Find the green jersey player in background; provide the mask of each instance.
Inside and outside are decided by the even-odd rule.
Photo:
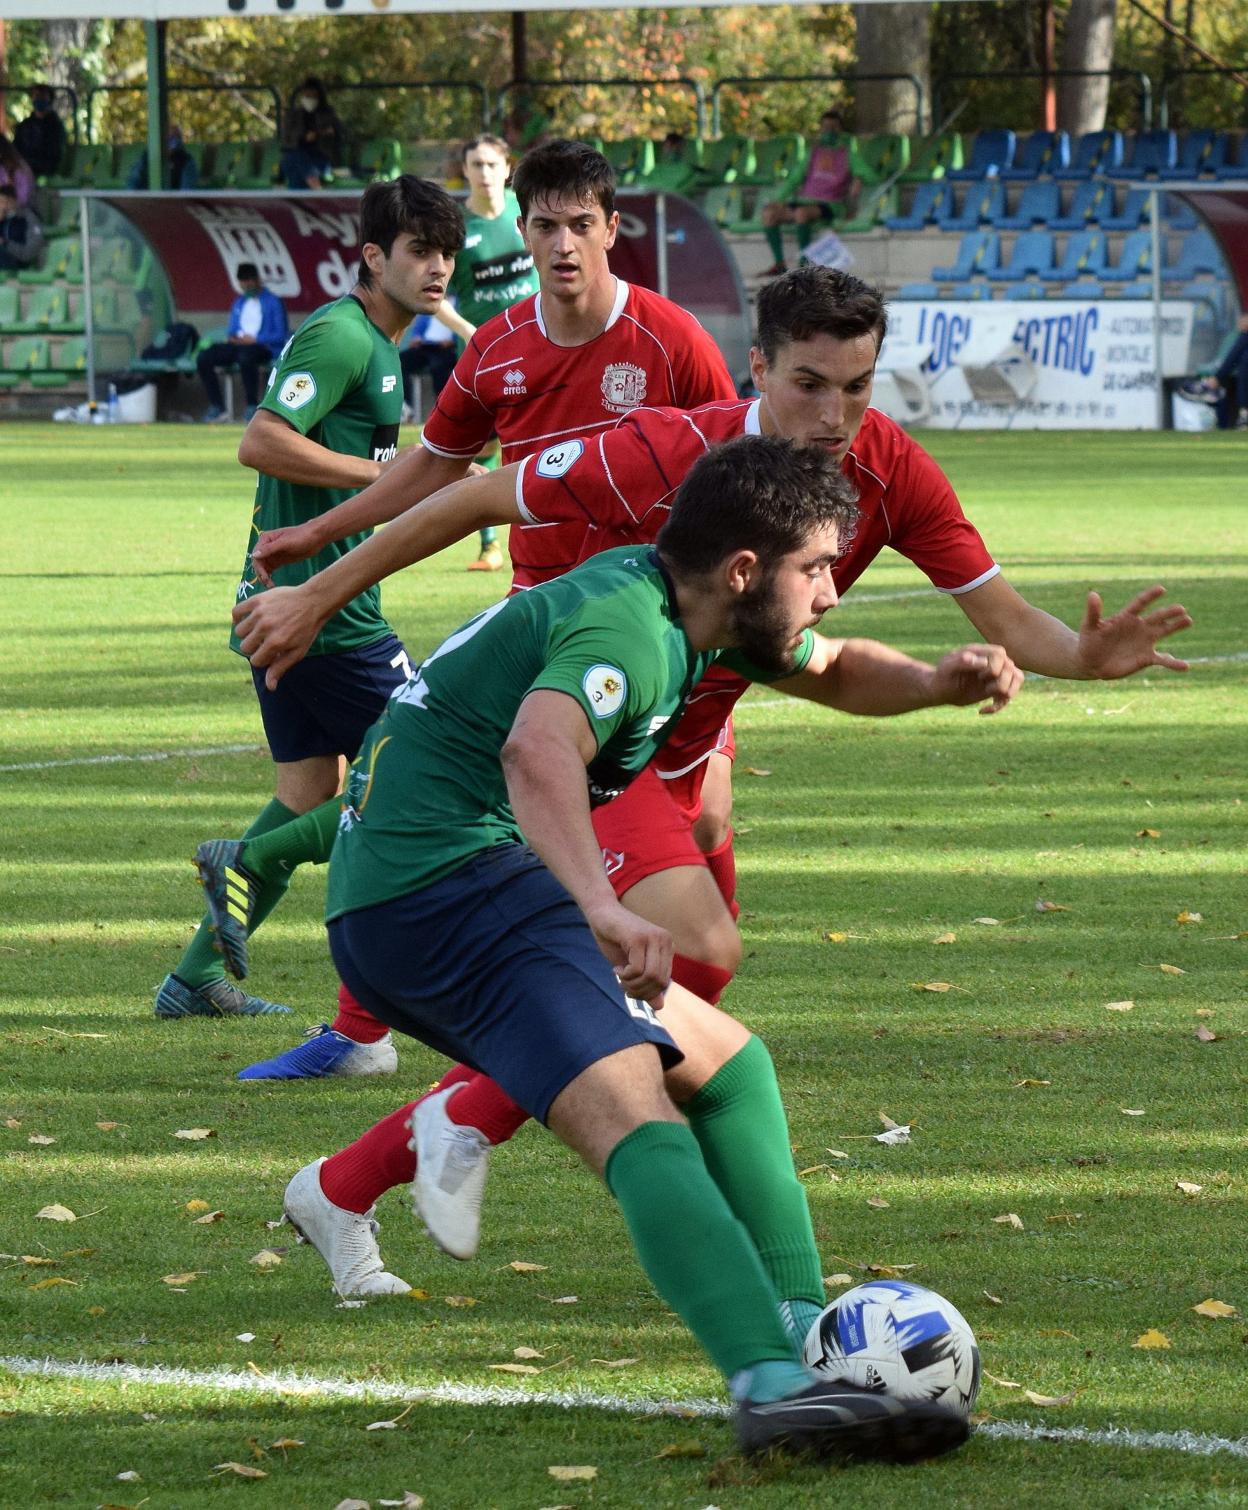
[[[459,354],[480,325],[518,301],[537,292],[539,284],[532,257],[519,230],[520,206],[514,194],[506,187],[509,175],[508,145],[501,137],[486,133],[465,142],[460,159],[470,192],[464,208],[465,240],[448,288],[448,297],[436,316],[460,338]],[[480,530],[480,552],[468,570],[499,570],[504,562],[495,526]],[[476,461],[491,470],[499,465],[499,447],[496,440]]]
[[[396,453],[403,394],[397,341],[415,314],[431,313],[441,305],[464,235],[456,202],[437,186],[407,174],[392,182],[370,185],[361,200],[361,253],[357,283],[349,294],[315,311],[288,342],[272,372],[267,393],[241,438],[239,461],[259,472],[248,551],[236,594],[241,602],[266,589],[251,564],[251,548],[266,529],[309,521],[373,482]],[[277,695],[265,687],[263,673],[252,677],[275,770],[275,793],[246,831],[253,837],[270,831],[325,802],[340,789],[343,773],[391,693],[411,672],[405,650],[382,615],[378,593],[372,588],[353,599],[323,627],[302,676],[286,680]],[[157,990],[155,1009],[159,1017],[258,1015],[289,1010],[243,991],[228,980],[205,919],[175,968]],[[305,581],[367,537],[368,530],[280,573],[286,586]],[[253,925],[277,904],[290,882],[287,871],[266,886],[253,911]],[[380,1059],[394,1058],[386,1040],[370,1047]]]

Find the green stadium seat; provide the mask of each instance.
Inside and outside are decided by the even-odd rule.
[[[901,177],[900,182],[910,184],[943,178],[946,172],[962,168],[964,161],[964,146],[961,134],[956,132],[942,132],[926,138],[916,137],[911,139],[909,166]]]
[[[763,188],[794,185],[788,192],[796,193],[805,173],[809,152],[805,139],[799,133],[785,133],[768,140],[755,143],[754,163],[752,168],[738,174],[736,181],[742,185]]]
[[[10,329],[15,332],[55,332],[74,328],[70,321],[69,294],[67,289],[59,286],[45,285],[36,288],[29,298],[23,318],[13,323]]]
[[[767,205],[792,197],[784,184],[769,188],[759,189],[754,195],[748,211],[743,208],[740,213],[728,222],[727,228],[734,234],[751,234],[760,233],[765,229],[761,218],[763,210]],[[742,206],[744,206],[744,194],[739,190]]]
[[[240,175],[233,186],[241,188],[271,188],[279,182],[281,165],[282,147],[280,141],[267,141],[261,148],[254,172],[250,176]]]
[[[20,283],[30,285],[48,284],[58,281],[81,282],[83,257],[81,238],[71,239],[66,238],[45,249],[44,261],[40,267],[23,269],[16,274]]]
[[[208,156],[211,171],[207,171],[201,158],[201,181],[212,187],[243,187],[256,176],[257,169],[255,148],[252,142],[226,142],[205,145],[204,151]]]
[[[655,151],[653,141],[646,137],[634,137],[604,142],[602,152],[615,170],[620,185],[631,186],[654,171],[655,163]]]
[[[731,133],[704,144],[701,163],[698,169],[698,182],[700,186],[708,188],[736,182],[740,176],[753,168],[755,148],[752,138],[739,134]]]
[[[50,354],[50,371],[33,371],[28,378],[32,385],[38,387],[61,387],[85,377],[87,365],[87,343],[84,337],[74,337],[61,343],[59,350]]]
[[[13,387],[30,380],[32,373],[48,370],[50,363],[50,347],[46,337],[32,336],[12,342],[0,368],[0,387]]]
[[[400,143],[393,138],[377,138],[365,142],[358,153],[357,172],[351,175],[334,174],[334,184],[343,186],[364,185],[378,181],[390,181],[398,177],[402,170]]]
[[[93,260],[92,278],[134,284],[136,271],[135,244],[126,239],[118,238],[110,240]]]
[[[653,169],[644,179],[638,180],[638,186],[660,192],[685,193],[692,190],[697,180],[696,169],[683,161],[657,162]]]
[[[93,286],[91,302],[93,325],[96,329],[115,329],[122,328],[120,317],[117,288],[106,286]]]
[[[701,207],[707,218],[722,229],[727,229],[731,223],[742,218],[744,211],[744,199],[742,189],[735,184],[720,184],[707,189],[702,198]]]
[[[146,150],[144,143],[129,143],[118,148],[111,173],[104,177],[96,176],[96,187],[127,188],[132,174]]]
[[[874,185],[905,171],[909,167],[911,151],[910,139],[904,135],[893,133],[879,133],[866,138],[854,138],[851,150],[851,168],[854,175],[865,185]]]
[[[11,330],[18,319],[20,305],[19,296],[19,285],[12,279],[0,280],[0,330]]]
[[[885,218],[896,214],[899,202],[899,193],[896,183],[887,187],[877,184],[872,186],[864,186],[857,209],[853,216],[839,224],[837,230],[852,234],[864,233],[873,229]]]

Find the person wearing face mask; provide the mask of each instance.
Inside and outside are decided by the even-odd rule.
[[[845,131],[843,119],[837,110],[829,109],[821,115],[819,134],[810,154],[805,177],[795,197],[765,205],[761,214],[767,241],[775,261],[763,276],[778,276],[786,270],[781,227],[785,224],[795,224],[799,254],[809,245],[818,227],[852,210],[860,188],[858,180],[853,177],[851,162],[852,137]]]
[[[177,191],[189,191],[197,187],[199,180],[198,163],[185,145],[180,127],[171,124],[166,141],[166,184],[169,189]],[[148,156],[145,149],[135,163],[127,182],[127,187],[133,190],[145,190],[149,187],[148,174]]]
[[[14,145],[37,178],[51,176],[59,172],[66,150],[66,133],[64,125],[54,107],[54,96],[52,88],[45,84],[38,84],[31,89],[32,113],[15,128]]]
[[[345,133],[340,119],[329,103],[324,86],[318,77],[309,76],[299,86],[285,121],[282,170],[287,188],[320,190],[331,177],[334,163],[343,161]]]

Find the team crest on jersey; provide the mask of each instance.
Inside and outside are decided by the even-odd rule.
[[[278,394],[278,401],[287,409],[296,410],[304,406],[314,398],[317,391],[315,379],[310,372],[298,372],[287,375]]]
[[[594,717],[605,718],[612,716],[622,705],[626,691],[626,679],[622,670],[608,665],[601,664],[590,667],[583,679],[583,689],[590,702]]]
[[[605,406],[614,412],[625,413],[643,404],[646,398],[647,376],[645,370],[632,363],[611,363],[605,368],[600,386]]]
[[[521,395],[527,393],[523,371],[517,368],[510,368],[504,372],[504,395]]]
[[[578,439],[550,447],[539,456],[536,465],[536,471],[539,476],[555,479],[564,476],[584,452],[584,443]]]

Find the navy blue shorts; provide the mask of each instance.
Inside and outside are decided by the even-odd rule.
[[[391,901],[343,915],[329,924],[330,949],[341,979],[366,1009],[386,1024],[490,1075],[523,1108],[543,1123],[557,1095],[587,1067],[610,1054],[638,1044],[655,1044],[665,1070],[684,1057],[648,1006],[626,997],[572,897],[528,848],[506,844],[482,853],[442,880]]]
[[[358,650],[306,657],[286,672],[274,692],[266,688],[264,668],[251,669],[268,745],[275,763],[288,763],[316,756],[343,755],[353,761],[369,728],[381,715],[394,689],[406,681],[412,669],[401,641],[392,634]]]

